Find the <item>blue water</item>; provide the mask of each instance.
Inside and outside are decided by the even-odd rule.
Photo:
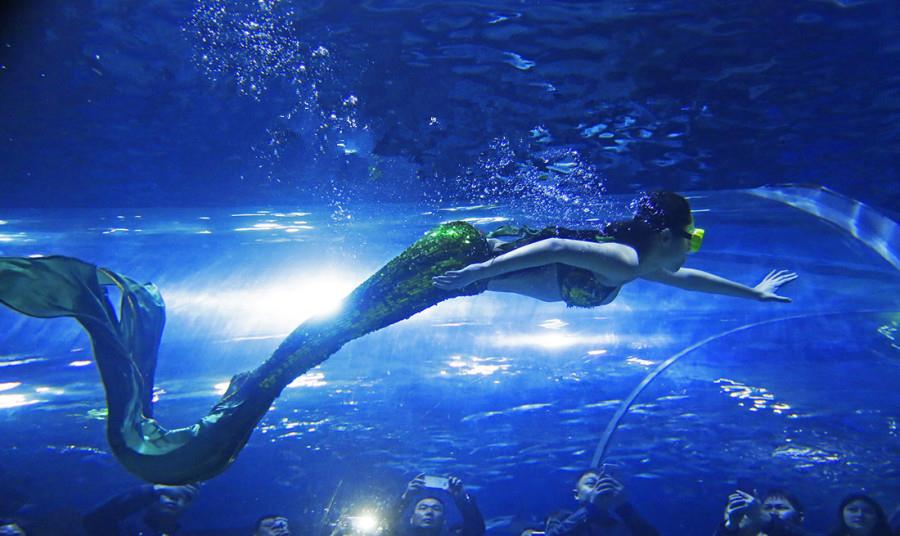
[[[900,355],[896,346],[898,273],[883,257],[833,224],[786,205],[738,191],[695,195],[695,215],[711,232],[691,265],[751,283],[773,267],[788,267],[803,275],[788,290],[792,304],[765,304],[681,293],[643,282],[630,285],[612,306],[582,311],[504,294],[457,299],[352,343],[284,392],[231,469],[208,483],[186,519],[192,529],[246,527],[263,511],[283,512],[305,531],[312,531],[339,482],[338,504],[348,510],[391,500],[417,472],[460,474],[475,494],[496,535],[569,503],[572,481],[590,460],[602,431],[621,400],[660,361],[701,339],[760,321],[775,321],[712,341],[672,366],[638,398],[612,440],[608,462],[627,485],[633,502],[666,534],[702,534],[719,519],[722,502],[739,478],[791,487],[807,501],[812,526],[827,525],[838,497],[851,489],[867,489],[891,507],[897,499]],[[334,221],[327,206],[280,209],[117,209],[6,211],[2,255],[66,254],[82,256],[159,285],[170,311],[157,373],[158,419],[170,427],[190,424],[207,411],[233,373],[256,366],[306,315],[333,307],[337,298],[436,223],[462,217],[489,227],[519,216],[501,207],[464,207],[421,213],[415,205],[376,205],[351,221]],[[83,511],[136,482],[108,454],[100,409],[105,405],[85,336],[72,321],[27,319],[4,309],[0,314],[2,427],[3,470],[21,484],[36,516],[59,510]]]
[[[350,203],[363,200],[425,201],[507,196],[539,175],[521,169],[577,160],[582,184],[594,182],[615,194],[657,188],[684,190],[748,187],[787,181],[821,184],[887,209],[897,211],[897,55],[900,48],[900,6],[889,0],[716,1],[535,1],[459,2],[198,0],[46,3],[11,0],[3,3],[0,78],[4,206],[171,206],[309,201]],[[553,172],[553,181],[570,176]]]
[[[788,487],[805,500],[811,529],[829,529],[840,496],[864,488],[892,512],[900,503],[898,235],[897,115],[900,5],[888,1],[704,2],[309,2],[180,0],[168,2],[5,2],[0,37],[0,256],[69,254],[158,285],[167,303],[168,319],[157,369],[157,418],[169,428],[191,424],[215,402],[232,374],[255,367],[308,315],[339,307],[342,296],[428,229],[441,222],[464,218],[487,230],[507,222],[583,227],[624,215],[635,192],[661,187],[690,193],[697,223],[708,230],[705,245],[689,264],[752,285],[773,268],[793,269],[802,277],[784,289],[793,304],[768,304],[689,294],[638,281],[609,306],[587,311],[496,293],[454,300],[350,344],[284,392],[231,469],[207,483],[183,522],[190,531],[245,529],[263,512],[285,513],[299,534],[315,534],[330,500],[348,513],[390,502],[418,472],[459,474],[478,500],[492,534],[516,534],[554,510],[571,506],[571,482],[590,461],[604,428],[623,399],[658,363],[697,342],[744,326],[687,354],[641,393],[612,438],[608,462],[638,509],[666,535],[710,534],[738,480]],[[0,308],[0,495],[22,497],[20,516],[47,527],[37,534],[67,534],[66,524],[103,500],[138,483],[110,456],[104,436],[103,394],[86,337],[72,320],[32,320]],[[838,194],[814,188],[749,191],[767,183],[824,185]]]

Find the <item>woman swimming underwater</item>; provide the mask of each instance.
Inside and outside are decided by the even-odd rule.
[[[790,271],[772,271],[754,288],[699,270],[682,268],[688,253],[696,252],[702,243],[704,230],[695,228],[688,201],[684,197],[670,192],[655,192],[638,200],[636,213],[631,220],[612,223],[600,231],[574,231],[556,228],[549,228],[512,243],[493,242],[495,250],[508,252],[433,278],[434,285],[445,290],[460,289],[478,281],[487,280],[487,290],[521,294],[545,301],[564,301],[571,306],[590,307],[610,303],[624,284],[639,278],[654,281],[686,290],[720,294],[755,300],[789,302],[789,298],[777,295],[778,288],[798,277]]]
[[[165,307],[157,288],[71,257],[0,258],[0,302],[24,314],[42,318],[68,316],[78,320],[91,337],[94,357],[107,393],[107,436],[112,452],[127,469],[146,480],[166,484],[184,484],[207,479],[223,471],[235,459],[256,426],[286,385],[339,350],[345,343],[395,323],[452,297],[478,294],[486,290],[515,292],[544,300],[563,300],[571,306],[591,307],[611,302],[621,286],[639,277],[686,289],[770,301],[790,301],[776,293],[780,286],[798,277],[791,272],[773,272],[753,288],[703,272],[681,268],[688,251],[698,250],[704,232],[693,227],[688,201],[675,193],[655,193],[641,199],[633,219],[608,225],[602,231],[549,228],[537,232],[523,231],[517,240],[505,242],[496,239],[503,231],[485,235],[466,222],[450,222],[433,229],[357,287],[344,301],[340,313],[308,320],[294,330],[258,368],[235,375],[222,398],[194,425],[169,431],[154,419],[152,398],[157,355],[165,318]],[[105,286],[116,286],[122,295],[118,315],[108,298]]]

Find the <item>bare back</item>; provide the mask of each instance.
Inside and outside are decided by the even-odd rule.
[[[498,292],[514,293],[526,296],[546,302],[553,302],[562,301],[558,282],[557,265],[556,263],[533,268],[522,270],[489,280],[487,290]]]

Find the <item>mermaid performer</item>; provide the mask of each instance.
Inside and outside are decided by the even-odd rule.
[[[504,242],[495,237],[509,234],[509,228],[486,236],[465,221],[444,224],[432,230],[356,288],[345,300],[340,314],[307,320],[293,331],[261,366],[233,377],[226,392],[205,417],[190,427],[168,430],[153,419],[152,391],[158,350],[165,318],[164,303],[156,287],[73,258],[57,256],[37,258],[0,258],[0,302],[24,314],[42,318],[68,316],[78,320],[91,337],[94,355],[107,394],[107,438],[113,454],[128,470],[147,481],[165,484],[184,484],[209,479],[227,468],[244,446],[254,428],[286,385],[339,350],[345,343],[409,317],[447,299],[491,290],[518,293],[549,301],[562,299],[570,306],[590,307],[611,302],[622,285],[639,277],[690,290],[718,293],[766,301],[790,301],[776,293],[779,287],[797,277],[789,272],[772,272],[753,288],[703,272],[681,268],[686,254],[699,248],[704,231],[694,228],[687,200],[676,194],[662,192],[643,197],[632,220],[610,224],[601,231],[575,231],[557,228],[519,232],[519,239]],[[122,292],[119,316],[108,299],[105,287],[115,285]]]

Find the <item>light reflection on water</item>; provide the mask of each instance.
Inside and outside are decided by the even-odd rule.
[[[258,467],[246,485],[255,486],[282,456],[302,462],[304,453],[325,451],[343,457],[344,463],[399,472],[469,470],[474,489],[483,489],[487,509],[493,508],[490,497],[525,468],[534,467],[547,479],[565,480],[581,469],[595,447],[598,431],[649,367],[704,336],[756,319],[785,314],[787,309],[717,298],[707,299],[637,283],[624,291],[614,306],[589,312],[495,294],[455,300],[356,342],[291,384],[265,419],[235,467]],[[896,423],[882,414],[854,414],[847,406],[876,408],[895,395],[877,390],[892,369],[876,373],[862,365],[855,375],[841,376],[842,366],[879,361],[848,348],[877,345],[878,352],[891,352],[892,320],[880,319],[863,331],[838,318],[790,324],[701,350],[673,367],[648,389],[625,420],[611,452],[625,478],[650,479],[661,485],[721,476],[722,467],[771,467],[826,478],[825,467],[862,483],[883,466],[874,464],[886,439],[896,441]],[[362,230],[330,228],[313,214],[285,216],[282,227],[309,220],[314,228],[300,233],[312,243],[281,244],[261,241],[284,236],[284,228],[271,227],[250,233],[234,231],[233,217],[204,210],[204,221],[191,212],[169,220],[145,212],[140,236],[104,236],[81,251],[102,256],[107,267],[127,266],[127,275],[140,278],[151,272],[170,308],[156,390],[161,422],[191,423],[226,388],[229,375],[258,364],[297,322],[332,307],[360,280],[446,214],[426,215],[403,225],[382,221],[358,222]],[[75,398],[102,405],[102,392],[87,354],[33,354],[55,336],[38,322],[16,333],[18,317],[3,314],[0,324],[11,327],[0,360],[0,421],[32,430],[35,443],[70,445],[71,422],[90,422],[89,436],[102,446],[102,411],[69,408]],[[789,312],[879,305],[886,297],[846,290],[869,287],[873,273],[887,293],[894,281],[875,264],[867,270],[822,272],[821,240],[814,252],[806,242],[793,243],[784,260],[803,274]],[[735,250],[761,251],[762,244],[747,244],[771,229],[731,227],[711,236],[696,266],[741,278],[766,268],[771,259],[737,255]],[[881,400],[858,389],[837,397],[835,383],[869,380],[869,393],[882,392]],[[65,239],[41,250],[52,254],[83,236],[56,229]],[[282,217],[250,210],[246,227]],[[765,212],[789,230],[794,213]],[[196,236],[189,222],[202,222],[214,235]],[[842,288],[837,294],[820,296],[822,286]],[[78,339],[70,347],[85,352],[86,341]],[[859,267],[872,260],[848,254]],[[704,215],[719,230],[714,210]],[[816,344],[833,345],[840,351],[818,350]],[[70,388],[77,381],[92,387],[81,391]],[[95,226],[91,241],[109,227]],[[39,422],[56,424],[59,429],[40,428]],[[45,225],[36,236],[54,235]],[[44,452],[28,463],[43,463]],[[495,207],[483,217],[498,218]],[[705,201],[715,208],[715,195]]]
[[[21,382],[3,382],[5,383],[0,383],[0,392],[13,389],[21,385]]]
[[[29,399],[27,395],[21,394],[2,394],[0,397],[0,409],[6,409],[13,408],[35,404],[37,404],[41,400]]]

